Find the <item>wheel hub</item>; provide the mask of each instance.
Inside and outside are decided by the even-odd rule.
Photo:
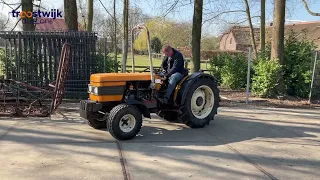
[[[191,99],[191,109],[194,116],[201,119],[206,118],[211,112],[213,108],[214,101],[214,97],[213,92],[211,88],[205,85],[198,87],[194,92]]]
[[[130,114],[126,114],[128,115],[124,115],[121,119],[119,123],[119,125],[120,129],[124,132],[129,132],[133,130],[135,126],[136,122],[136,120],[134,116]]]
[[[196,100],[196,102],[197,106],[201,106],[202,105],[204,100],[203,99],[202,97],[198,97]]]

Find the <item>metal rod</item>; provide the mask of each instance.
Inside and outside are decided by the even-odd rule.
[[[134,29],[145,29],[147,33],[147,41],[148,45],[149,59],[150,68],[151,82],[151,88],[155,89],[155,81],[153,69],[152,54],[151,50],[151,46],[150,33],[148,28],[144,25],[138,25],[133,28]],[[133,42],[133,37],[132,40]],[[133,43],[132,46],[133,48]],[[134,62],[133,65],[134,67]]]
[[[247,82],[246,97],[246,104],[248,104],[248,100],[250,83],[250,68],[251,54],[251,47],[249,47],[248,62],[247,77]]]
[[[106,72],[106,61],[107,59],[106,58],[107,54],[106,50],[107,52],[107,39],[108,38],[104,37],[104,72]]]
[[[155,81],[153,69],[153,64],[152,59],[151,48],[150,33],[147,27],[145,26],[144,26],[147,31],[148,48],[149,54],[150,69],[151,77],[151,84],[152,88],[156,88],[154,86]]]
[[[314,80],[314,76],[317,62],[317,56],[318,52],[316,51],[315,55],[314,64],[312,77],[310,89],[309,98],[308,104],[309,103],[311,102],[312,90]]]
[[[131,47],[132,61],[132,72],[135,73],[135,67],[134,52],[134,29],[137,27],[134,27],[131,31]]]

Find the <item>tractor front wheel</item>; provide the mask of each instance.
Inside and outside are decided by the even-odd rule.
[[[214,119],[215,114],[217,114],[217,109],[219,105],[219,90],[215,81],[207,77],[200,77],[196,82],[192,84],[187,94],[185,102],[183,111],[187,117],[184,117],[184,119],[187,119],[186,124],[187,125],[192,128],[202,128],[212,120]]]
[[[115,138],[119,140],[128,140],[133,138],[137,135],[140,130],[142,126],[142,116],[140,111],[134,106],[126,104],[121,104],[116,106],[110,111],[110,113],[107,122],[107,127],[110,134]]]
[[[102,119],[98,119],[90,118],[91,119],[87,119],[87,124],[95,129],[102,129],[106,128],[106,120]]]

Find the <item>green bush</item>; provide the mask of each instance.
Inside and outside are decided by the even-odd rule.
[[[307,38],[300,38],[303,40],[297,40],[297,34],[292,31],[285,40],[285,56],[284,60],[285,64],[284,69],[284,79],[287,90],[288,95],[302,97],[307,97],[310,91],[310,86],[311,80],[312,70],[314,59],[316,46],[313,41],[308,41]]]
[[[252,81],[252,86],[251,86],[253,94],[258,95],[264,97],[272,97],[276,95],[277,93],[276,87],[278,84],[278,76],[281,71],[281,67],[279,63],[279,61],[271,61],[267,59],[263,58],[259,58],[255,64],[253,66],[255,73],[253,76]]]
[[[292,31],[291,31],[285,39],[284,58],[284,64],[282,69],[285,86],[287,94],[293,96],[303,97],[307,97],[310,91],[311,78],[316,46],[313,41],[308,41],[307,38],[304,38],[305,34],[300,34],[302,36],[301,40],[297,40],[298,34]],[[277,84],[277,76],[278,70],[280,73],[279,63],[274,61],[269,61],[271,53],[271,45],[267,43],[265,52],[260,52],[259,59],[253,63],[255,73],[253,78],[252,89],[254,93],[259,95],[266,96],[272,96],[277,93],[275,88]],[[320,83],[314,82],[313,94],[316,94],[320,92]]]
[[[215,76],[217,78],[218,82],[222,84],[224,86],[233,89],[239,89],[244,88],[246,84],[247,70],[247,63],[246,56],[243,54],[238,54],[232,55],[228,53],[222,53],[220,54],[215,55],[217,56],[213,56],[209,62],[210,66],[211,74]]]
[[[247,76],[247,62],[246,57],[242,54],[238,54],[233,58],[229,58],[225,59],[225,65],[222,69],[221,76],[223,82],[222,84],[227,87],[233,89],[240,89],[245,88],[246,84]]]
[[[151,40],[151,48],[153,52],[160,53],[162,48],[162,44],[160,39],[157,37],[153,37]]]
[[[222,83],[222,79],[221,74],[222,70],[225,65],[226,58],[227,59],[232,59],[231,55],[227,53],[222,53],[224,54],[219,54],[215,56],[212,57],[209,62],[209,69],[211,74],[217,79],[219,83]]]
[[[96,61],[95,72],[100,73],[109,72],[107,73],[116,72],[117,65],[119,68],[119,62],[117,62],[113,59],[115,58],[108,55],[106,57],[102,54],[97,54],[94,58],[95,63]]]

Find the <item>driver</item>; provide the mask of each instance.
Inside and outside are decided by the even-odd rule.
[[[162,50],[162,51],[165,55],[161,65],[161,68],[166,71],[163,78],[161,79],[164,81],[168,79],[169,81],[168,87],[164,96],[164,98],[159,98],[160,102],[166,104],[168,104],[168,102],[173,91],[177,83],[178,82],[183,78],[185,73],[186,73],[186,69],[184,67],[184,58],[182,54],[180,52],[173,48],[169,45],[165,45]]]

